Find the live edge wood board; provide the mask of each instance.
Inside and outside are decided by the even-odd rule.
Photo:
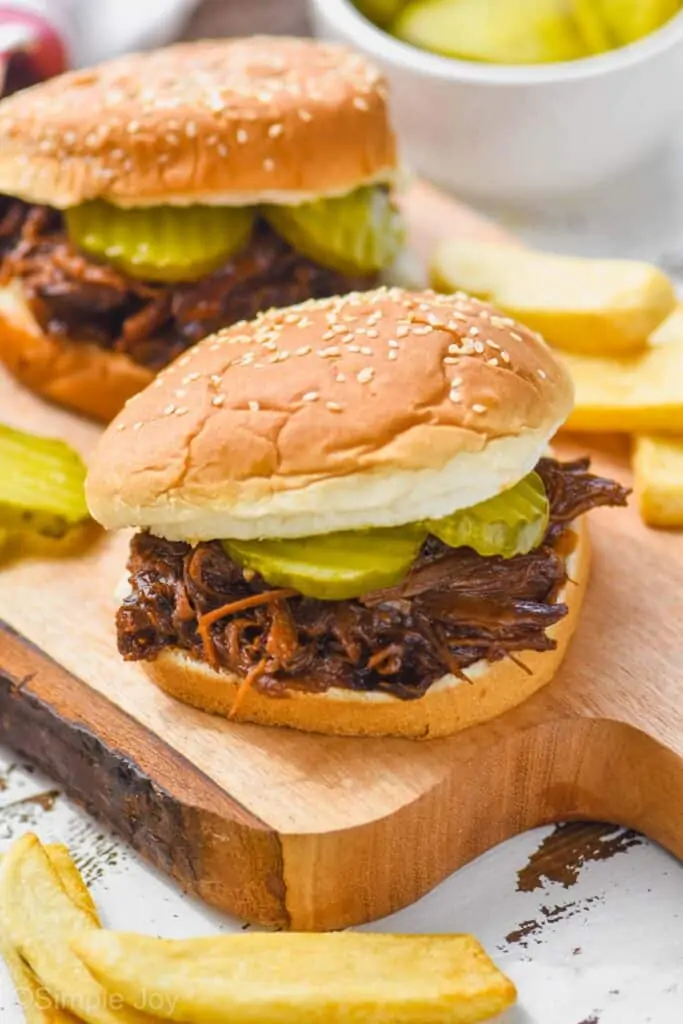
[[[125,564],[128,536],[106,538],[94,530],[89,542],[58,559],[43,552],[4,563],[0,572],[0,738],[51,774],[67,791],[191,893],[247,919],[285,928],[332,929],[375,919],[414,901],[457,867],[515,833],[541,823],[573,818],[609,820],[641,829],[679,856],[683,851],[683,539],[646,530],[633,510],[592,514],[594,565],[589,595],[571,651],[557,679],[528,704],[494,722],[443,741],[346,740],[234,725],[175,703],[152,687],[139,667],[119,660],[113,631],[114,591]],[[2,376],[0,380],[0,420],[69,439],[87,455],[98,433],[95,427],[38,401]],[[418,247],[425,251],[438,236],[451,233],[497,236],[498,230],[419,184],[408,197],[407,208]],[[617,446],[583,440],[579,447],[590,450],[599,468],[628,480],[626,454]]]

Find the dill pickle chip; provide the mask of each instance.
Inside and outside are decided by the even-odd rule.
[[[626,45],[646,36],[655,31],[674,17],[680,8],[680,0],[592,0],[608,29],[615,38],[617,45]]]
[[[407,0],[355,0],[355,5],[369,20],[382,27],[388,26],[406,4]]]
[[[569,10],[564,3],[557,0],[417,0],[405,7],[392,26],[392,32],[403,40],[415,46],[447,56],[468,60],[507,64],[543,63],[570,60],[586,56],[587,50]]]
[[[52,537],[62,537],[69,529],[88,519],[84,490],[86,470],[82,459],[71,447],[61,440],[39,437],[0,424],[0,531],[26,531]]]
[[[404,229],[399,212],[386,189],[374,186],[365,186],[343,197],[323,199],[295,206],[267,206],[263,213],[276,231],[299,253],[339,272],[350,274],[371,274],[383,269],[392,263],[402,247],[404,239]]]
[[[617,41],[603,18],[596,0],[573,0],[574,15],[579,32],[589,52],[595,54],[605,52],[617,46]]]
[[[416,557],[427,534],[424,528],[408,526],[391,529],[340,532],[304,538],[255,541],[223,540],[223,546],[229,556],[241,566],[259,573],[269,585],[294,588],[303,595],[324,600],[344,600],[360,596],[374,590],[396,585],[405,577]]]
[[[492,498],[466,509],[459,510],[449,516],[436,520],[431,520],[426,524],[429,531],[451,547],[470,547],[483,556],[497,555],[507,558],[527,553],[541,544],[546,531],[549,518],[549,504],[542,479],[533,471],[515,486]]]
[[[134,277],[167,282],[194,280],[214,270],[249,241],[254,223],[254,212],[251,208],[194,206],[181,207],[163,206],[120,209],[99,199],[65,211],[69,235],[78,246],[87,252],[114,265]]]

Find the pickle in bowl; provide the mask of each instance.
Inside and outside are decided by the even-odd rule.
[[[37,436],[0,424],[0,535],[19,532],[35,533],[45,537],[61,538],[70,530],[88,520],[89,516],[84,494],[85,466],[80,456],[64,441]]]

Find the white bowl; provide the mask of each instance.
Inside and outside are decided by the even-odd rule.
[[[364,51],[383,68],[392,86],[394,114],[410,165],[434,182],[473,198],[510,202],[528,202],[587,189],[638,163],[677,129],[683,130],[683,12],[655,33],[627,47],[582,60],[544,65],[512,66],[481,64],[436,56],[400,42],[369,23],[348,0],[309,0],[314,27],[319,36],[344,42]]]

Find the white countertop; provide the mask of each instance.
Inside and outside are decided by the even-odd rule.
[[[464,868],[418,904],[371,927],[375,930],[424,931],[466,931],[474,933],[519,987],[520,1005],[503,1019],[508,1024],[678,1024],[683,1020],[683,871],[682,866],[650,842],[618,831],[604,835],[544,828],[512,840]],[[51,782],[14,763],[11,753],[0,748],[0,852],[25,829],[34,829],[43,839],[65,842],[73,849],[108,926],[175,937],[241,929],[243,922],[222,918],[185,896],[61,796],[53,797]],[[596,193],[550,209],[504,217],[506,224],[529,240],[557,250],[647,258],[661,263],[683,283],[683,131],[680,143],[652,160],[650,165]],[[555,850],[554,865],[564,863],[565,884],[543,878],[527,864],[545,841],[544,850]],[[8,979],[0,967],[0,1021],[4,1024],[21,1024],[22,1018]]]
[[[414,906],[371,926],[367,930],[413,932],[465,931],[475,934],[519,987],[520,1005],[502,1019],[508,1024],[678,1024],[683,1018],[683,868],[658,847],[620,829],[592,837],[584,825],[563,831],[551,827],[532,831],[495,849],[463,869]],[[175,885],[141,862],[135,854],[53,790],[51,782],[14,761],[9,751],[0,752],[0,815],[0,852],[25,829],[32,829],[45,841],[63,841],[70,846],[108,926],[171,938],[240,930],[244,922],[224,918],[178,892]],[[22,1024],[22,1017],[5,970],[0,967],[0,1021],[4,1024]],[[544,878],[538,850],[544,846],[556,854],[545,863],[559,866],[569,886]],[[579,850],[603,858],[583,863]]]

